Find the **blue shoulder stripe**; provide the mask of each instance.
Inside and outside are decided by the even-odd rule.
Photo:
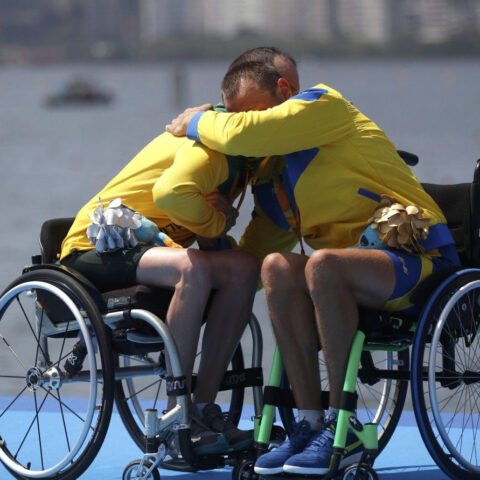
[[[315,88],[311,88],[301,92],[295,96],[290,98],[293,99],[298,99],[308,101],[312,101],[317,100],[324,94],[328,93],[328,90],[324,89]]]
[[[300,151],[285,155],[286,161],[286,168],[288,175],[290,183],[291,189],[295,188],[295,186],[299,178],[310,164],[319,152],[319,148],[314,148]]]
[[[201,141],[198,134],[198,123],[200,119],[201,116],[205,113],[204,111],[200,111],[193,116],[188,125],[186,135],[188,138],[196,141],[200,143],[201,143]]]
[[[377,202],[380,202],[381,200],[381,196],[378,194],[370,191],[363,188],[359,188],[357,192],[357,193],[366,197]]]
[[[254,194],[260,207],[263,211],[273,222],[277,226],[287,231],[291,228],[287,221],[275,194],[273,187],[273,181],[271,180],[267,183],[254,186]]]

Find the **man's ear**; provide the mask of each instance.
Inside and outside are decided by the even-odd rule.
[[[277,90],[282,98],[286,100],[293,96],[292,90],[290,84],[285,78],[281,77],[277,80]]]

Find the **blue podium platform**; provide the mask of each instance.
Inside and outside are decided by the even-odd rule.
[[[405,411],[390,442],[374,464],[381,480],[447,480],[448,478],[434,463],[424,445],[417,428],[412,411]],[[124,468],[130,461],[140,458],[141,452],[131,439],[123,425],[117,412],[114,411],[106,438],[100,451],[89,469],[81,476],[81,480],[121,480]],[[230,480],[232,468],[224,468],[212,471],[203,471],[192,473],[185,473],[160,469],[161,477],[179,480]],[[248,408],[247,413],[240,423],[243,428],[252,428]],[[12,477],[0,464],[0,479],[7,479]],[[18,409],[18,415],[22,415],[22,411]]]

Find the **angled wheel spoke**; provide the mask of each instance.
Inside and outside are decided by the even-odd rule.
[[[156,393],[154,402],[152,408],[154,408],[155,410],[159,398],[161,386],[161,380],[158,385]]]
[[[126,396],[126,400],[129,400],[143,392],[149,389],[153,386],[157,384],[159,384],[159,386],[157,390],[157,392],[160,390],[161,386],[161,379],[158,379],[144,387],[139,390],[136,391],[131,395],[127,397]],[[158,392],[157,395],[158,397]]]
[[[44,464],[43,453],[41,437],[40,424],[38,414],[39,413],[36,392],[34,392],[34,396],[36,415],[36,419],[37,431],[39,448],[40,456],[41,460],[42,470],[44,470]],[[46,398],[46,396],[44,400],[45,402]],[[42,401],[42,407],[43,405],[44,401],[43,403]]]
[[[55,396],[52,392],[42,387],[42,389],[47,393],[47,397],[49,395],[53,397],[61,405],[80,420],[81,422],[85,423],[85,418],[83,418],[76,412],[72,409],[64,402],[60,398]],[[92,426],[89,427],[93,430]]]
[[[16,299],[24,315],[25,320],[32,334],[36,341],[37,345],[41,352],[44,357],[44,358],[48,358],[47,356],[41,347],[39,338],[35,332],[32,326],[23,306],[23,305],[17,295]]]
[[[11,352],[14,356],[18,362],[25,371],[26,373],[28,370],[28,369],[24,364],[20,358],[20,357],[7,340],[0,332],[0,339],[4,342],[7,347]]]
[[[45,395],[45,396],[39,408],[36,403],[35,408],[35,415],[30,424],[14,456],[16,459],[23,445],[38,417],[38,415],[42,408],[46,400],[48,395]],[[43,459],[42,462],[43,464]]]
[[[35,357],[35,363],[33,364],[37,365],[38,363],[38,359],[40,347],[40,343],[38,340],[37,343]],[[39,326],[39,332],[43,331],[42,330],[44,317],[44,308],[42,308],[41,313],[40,321]]]
[[[70,451],[71,449],[69,440],[68,431],[66,425],[65,417],[63,407],[63,403],[61,400],[61,396],[59,390],[58,392],[58,398],[60,410],[61,411],[62,421],[63,426],[68,449]]]
[[[5,408],[1,413],[0,415],[0,419],[9,409],[23,393],[27,388],[26,384],[23,388]],[[20,378],[22,378],[21,376]]]

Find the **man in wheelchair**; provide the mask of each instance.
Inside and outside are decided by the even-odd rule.
[[[228,72],[222,84],[223,101],[230,114],[191,109],[180,115],[166,129],[174,134],[187,136],[225,154],[254,156],[281,155],[286,157],[272,157],[277,172],[270,181],[255,186],[257,216],[277,226],[264,231],[274,232],[277,238],[261,237],[265,244],[289,237],[299,240],[303,254],[273,253],[267,256],[261,269],[271,320],[298,409],[299,421],[293,435],[275,450],[260,457],[255,464],[255,472],[264,475],[283,473],[324,475],[330,470],[338,410],[343,407],[341,394],[352,340],[358,328],[359,306],[390,311],[413,312],[415,308],[410,301],[410,294],[418,283],[440,268],[459,265],[459,259],[442,211],[425,191],[382,130],[339,93],[326,85],[320,84],[293,97],[289,81],[280,76],[268,87],[257,82],[259,69],[270,67],[249,63]],[[327,364],[330,387],[330,408],[326,413],[322,405],[317,353],[321,344]],[[359,460],[362,443],[349,432],[346,442],[346,452],[340,467]],[[315,251],[309,256],[304,255],[303,240]]]
[[[81,208],[62,245],[60,262],[84,275],[102,292],[138,284],[175,289],[167,312],[166,321],[178,346],[182,367],[186,375],[189,389],[202,323],[206,321],[201,359],[196,385],[193,393],[192,424],[191,428],[193,449],[198,455],[219,454],[244,448],[253,442],[252,431],[242,431],[222,415],[219,405],[214,403],[217,392],[233,351],[237,345],[250,316],[259,276],[259,264],[257,259],[249,253],[230,249],[205,251],[187,248],[197,238],[201,244],[223,237],[234,223],[238,212],[226,198],[234,198],[242,189],[247,178],[244,164],[195,145],[189,139],[178,139],[166,133],[152,141],[98,193]],[[90,218],[101,203],[106,205],[117,198],[125,205],[153,221],[169,236],[165,244],[178,248],[139,244],[131,248],[113,248],[100,252],[89,242],[86,233]],[[175,397],[169,397],[169,408],[175,405]]]

